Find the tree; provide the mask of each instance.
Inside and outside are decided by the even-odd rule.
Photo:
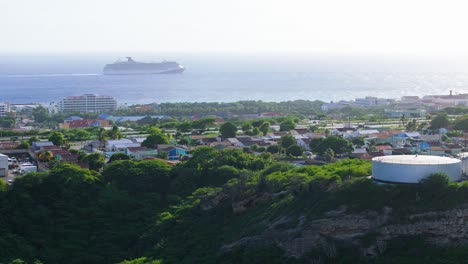
[[[34,119],[36,123],[41,123],[47,121],[50,117],[49,111],[45,108],[43,106],[39,105],[32,110],[32,114]]]
[[[428,199],[432,199],[437,198],[443,195],[447,189],[450,180],[449,176],[445,173],[434,173],[428,177],[421,180],[420,183],[421,196],[424,198]]]
[[[265,136],[268,134],[270,127],[270,123],[268,122],[264,122],[259,128],[259,129],[262,133],[264,137]]]
[[[334,151],[330,148],[328,148],[324,151],[323,156],[323,157],[325,161],[329,162],[333,159],[335,155]]]
[[[280,140],[281,144],[281,146],[285,149],[289,148],[291,146],[296,144],[296,140],[293,135],[288,134],[286,135],[281,136]]]
[[[33,136],[29,138],[28,141],[28,142],[31,146],[33,142],[35,142],[39,141],[39,138],[37,136]]]
[[[54,145],[59,146],[63,145],[65,143],[65,139],[63,134],[60,132],[56,131],[51,134],[52,135],[48,138],[49,142],[50,140]]]
[[[155,146],[153,145],[162,144],[168,144],[169,142],[169,140],[166,134],[165,134],[159,129],[155,127],[153,127],[149,129],[150,135],[142,142],[142,146],[145,146],[149,148],[153,148]]]
[[[300,146],[296,145],[291,145],[293,146],[288,147],[286,151],[287,156],[288,155],[291,155],[295,157],[301,156],[303,152],[303,150]]]
[[[81,141],[90,139],[91,135],[91,133],[83,129],[76,129],[72,131],[72,139],[74,140]]]
[[[271,145],[267,147],[266,150],[268,152],[274,154],[279,152],[279,148],[278,145]]]
[[[156,155],[157,158],[164,159],[168,159],[169,155],[169,153],[165,151],[158,151],[158,153]]]
[[[295,125],[296,125],[293,120],[287,119],[289,120],[286,120],[280,123],[280,131],[289,131],[295,129]]]
[[[216,118],[208,117],[206,117],[192,122],[192,127],[196,129],[205,129],[208,127],[213,126],[213,125],[216,120]]]
[[[109,163],[111,163],[118,160],[130,160],[130,156],[127,155],[127,154],[119,152],[120,153],[116,153],[111,156],[108,162]]]
[[[88,155],[83,159],[88,163],[88,165],[90,170],[98,171],[103,167],[105,163],[105,156],[99,153],[93,153]]]
[[[406,115],[404,114],[402,114],[400,118],[401,125],[399,126],[405,126],[407,119],[406,120]]]
[[[18,145],[17,149],[29,149],[30,147],[30,143],[29,145],[28,141],[20,141],[22,142]]]
[[[431,121],[431,128],[433,129],[437,129],[447,127],[449,124],[450,123],[448,117],[446,113],[438,113]]]
[[[227,122],[220,126],[220,127],[219,131],[222,137],[225,138],[231,138],[236,137],[237,129],[237,127],[230,122]]]
[[[241,127],[242,131],[245,132],[250,131],[252,128],[252,126],[250,122],[245,122]]]
[[[192,123],[190,122],[181,122],[183,123],[179,123],[176,127],[178,131],[183,132],[188,132],[190,131],[192,127]]]
[[[0,117],[0,127],[7,128],[14,128],[16,123],[16,122],[15,118],[9,117]]]
[[[185,138],[181,138],[178,142],[178,144],[183,145],[189,145],[190,144],[189,140]]]
[[[98,140],[101,142],[105,142],[107,140],[108,136],[108,135],[107,131],[103,128],[101,127],[98,132]]]
[[[418,126],[417,124],[417,120],[416,119],[412,119],[412,121],[408,122],[406,125],[406,130],[409,131],[416,131]]]
[[[253,143],[250,147],[251,150],[255,152],[258,150],[259,146],[260,145],[254,144]]]
[[[158,160],[144,160],[142,161],[120,160],[107,165],[102,173],[104,180],[112,184],[118,188],[127,191],[133,195],[143,195],[149,192],[157,192],[165,196],[169,188],[170,180],[169,174],[170,168],[165,162]]]
[[[50,151],[43,151],[38,154],[38,160],[42,162],[46,162],[50,161],[53,157],[53,153]]]
[[[111,139],[116,140],[121,138],[121,133],[117,126],[113,126],[113,128],[109,131],[109,135]]]
[[[309,146],[312,152],[318,152],[320,144],[324,141],[324,138],[314,138],[310,141]]]
[[[323,155],[326,150],[329,149],[333,150],[334,154],[343,154],[350,153],[353,149],[351,142],[343,138],[335,136],[331,136],[324,139],[314,140],[311,141],[310,146],[312,151],[317,153],[321,155]]]
[[[468,130],[468,115],[464,115],[456,119],[454,124],[456,128],[464,131]]]

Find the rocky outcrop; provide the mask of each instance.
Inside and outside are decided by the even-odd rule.
[[[315,249],[319,249],[327,255],[333,256],[336,252],[334,241],[345,241],[356,245],[364,256],[373,257],[385,251],[387,241],[395,237],[421,235],[427,237],[428,241],[437,244],[445,244],[454,242],[468,243],[468,208],[463,208],[451,210],[410,215],[403,219],[400,224],[391,223],[392,209],[388,207],[383,208],[380,212],[374,211],[365,211],[358,214],[348,214],[345,206],[332,211],[325,213],[323,218],[308,220],[304,215],[296,219],[289,217],[281,217],[271,222],[262,234],[244,238],[225,245],[220,250],[229,251],[238,246],[264,246],[275,245],[281,248],[290,256],[299,257]],[[358,238],[371,233],[375,236],[375,241],[369,245],[361,245]]]

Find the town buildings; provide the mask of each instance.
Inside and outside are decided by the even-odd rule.
[[[6,116],[9,111],[10,111],[10,107],[8,103],[0,103],[0,117],[2,117]]]
[[[117,109],[117,102],[115,98],[111,96],[103,95],[87,94],[77,96],[72,96],[64,97],[59,103],[59,112],[97,112],[112,111]]]

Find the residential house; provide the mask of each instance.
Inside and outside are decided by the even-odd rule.
[[[48,141],[37,141],[32,143],[32,150],[35,151],[41,150],[41,148],[46,147],[55,146],[52,142]]]
[[[393,151],[393,147],[389,145],[379,145],[375,146],[375,149],[384,155],[392,155]]]
[[[133,159],[142,160],[148,157],[156,157],[156,156],[158,152],[157,150],[145,147],[127,147],[124,151],[125,154],[129,156]]]
[[[188,154],[188,149],[178,146],[162,144],[156,145],[156,147],[157,151],[164,151],[168,153],[168,156],[170,160],[177,160],[184,156],[187,156]]]
[[[308,151],[312,150],[310,148],[310,143],[312,139],[313,138],[304,137],[303,138],[297,139],[297,145],[303,148],[304,150]]]
[[[106,141],[105,146],[106,151],[119,151],[123,152],[126,148],[131,147],[140,147],[141,145],[140,143],[136,143],[130,139],[121,139],[117,140],[110,140]]]
[[[236,147],[244,147],[243,143],[236,138],[226,138],[228,139],[224,140],[228,142],[232,145]]]

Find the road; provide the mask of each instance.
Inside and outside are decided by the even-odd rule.
[[[9,170],[8,176],[0,178],[9,184],[8,182],[9,180],[14,181],[16,177],[21,176],[18,174],[14,174],[13,175],[12,170]]]

